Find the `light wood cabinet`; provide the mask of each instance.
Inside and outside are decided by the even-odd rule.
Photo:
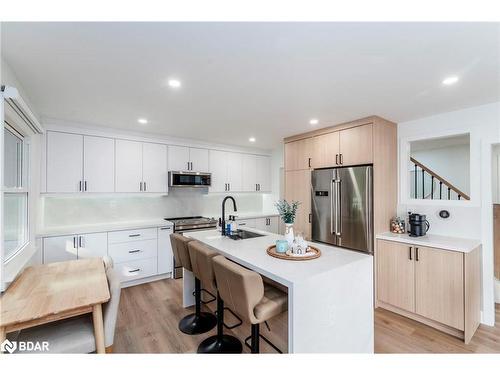
[[[392,241],[378,240],[376,257],[377,271],[377,305],[461,338],[468,343],[478,326],[480,317],[480,247],[466,253],[461,252],[420,246]]]
[[[379,300],[394,306],[410,311],[414,311],[415,307],[415,270],[412,251],[412,247],[400,243],[380,241],[379,243],[377,257],[377,273],[378,277],[377,284]]]
[[[368,124],[342,130],[338,132],[339,140],[339,163],[344,166],[367,164],[371,164],[373,161],[373,153],[372,140],[373,142],[372,124]]]
[[[415,258],[415,312],[420,315],[458,329],[463,331],[464,327],[464,283],[463,276],[464,272],[463,263],[463,253],[423,247],[417,247]]]
[[[319,168],[334,167],[340,165],[339,156],[340,152],[339,137],[339,131],[334,132],[325,134],[314,137],[312,141],[313,152],[312,153],[312,160],[311,164],[313,168]]]
[[[294,231],[297,235],[300,231],[306,239],[311,239],[311,233],[311,171],[307,169],[306,170],[288,171],[285,172],[285,199],[289,202],[296,201],[300,202],[297,212],[296,219],[294,225]]]
[[[284,148],[285,170],[294,170],[307,169],[311,167],[312,149],[312,137],[285,143]]]

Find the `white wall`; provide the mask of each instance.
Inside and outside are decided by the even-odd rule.
[[[458,237],[477,238],[482,240],[482,322],[489,325],[494,325],[494,295],[492,221],[492,144],[500,142],[500,103],[494,103],[446,113],[412,121],[400,123],[398,127],[399,155],[399,213],[403,214],[410,211],[426,214],[431,224],[430,233],[448,235]],[[408,199],[408,185],[406,169],[406,162],[409,150],[408,142],[414,140],[459,134],[470,133],[470,161],[471,201],[420,201]],[[448,220],[440,219],[437,215],[440,209],[448,209],[452,215]]]
[[[492,166],[492,178],[493,198],[493,202],[496,204],[500,204],[500,144],[493,147]]]

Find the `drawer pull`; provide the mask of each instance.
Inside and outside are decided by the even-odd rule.
[[[246,225],[246,223],[240,223],[237,225],[242,226]]]
[[[138,249],[136,250],[130,250],[129,252],[130,254],[135,253],[141,252],[142,251]]]
[[[136,269],[127,271],[130,273],[133,273],[138,272],[142,269],[138,268]]]
[[[132,234],[127,237],[138,237],[141,235],[139,234]]]
[[[172,228],[170,227],[164,227],[160,228],[160,230],[168,230]]]

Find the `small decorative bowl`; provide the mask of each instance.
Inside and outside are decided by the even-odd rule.
[[[288,244],[287,240],[277,240],[276,243],[276,252],[279,253],[286,253],[286,252],[288,249]]]

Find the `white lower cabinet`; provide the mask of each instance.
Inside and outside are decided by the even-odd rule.
[[[238,227],[242,227],[239,229],[243,229],[246,227],[255,228],[256,226],[256,219],[237,219],[236,222],[238,225]]]
[[[119,276],[122,283],[130,281],[148,277],[153,276],[157,274],[157,257],[153,258],[150,258],[131,261],[120,263],[115,263],[114,267]]]
[[[173,232],[173,228],[170,226],[167,226],[158,228],[158,274],[164,274],[173,272],[173,254],[170,240],[170,236]]]
[[[46,264],[55,262],[82,259],[86,258],[110,256],[113,260],[115,269],[118,273],[122,283],[134,281],[133,285],[141,283],[141,279],[146,279],[142,282],[148,282],[150,277],[158,276],[157,279],[172,275],[173,265],[173,254],[169,237],[173,230],[172,226],[167,225],[162,227],[145,228],[107,232],[48,237],[43,238],[42,262]]]
[[[77,242],[77,236],[61,236],[59,237],[49,237],[43,239],[43,263],[45,264],[55,262],[65,261],[72,260],[76,260],[77,258],[78,247]]]
[[[78,259],[94,257],[102,257],[107,255],[108,251],[108,242],[107,233],[95,233],[91,234],[84,234],[78,236]]]
[[[272,217],[267,217],[259,218],[255,219],[256,223],[254,228],[265,231],[272,233],[278,233],[279,225],[277,216],[270,216]]]

